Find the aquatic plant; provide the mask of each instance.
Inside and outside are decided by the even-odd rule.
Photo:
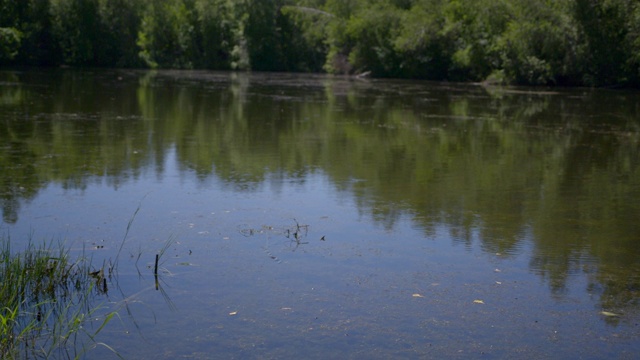
[[[115,352],[112,348],[95,340],[96,336],[113,317],[116,312],[105,312],[101,306],[94,304],[98,297],[106,292],[106,280],[102,269],[94,271],[90,260],[82,254],[75,260],[71,260],[68,249],[61,243],[51,242],[36,246],[31,240],[22,252],[12,252],[10,238],[4,235],[0,240],[0,354],[2,359],[31,358],[79,358],[87,351],[98,346],[103,346]]]

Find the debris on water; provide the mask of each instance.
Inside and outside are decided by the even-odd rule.
[[[501,272],[501,270],[497,268],[493,271],[496,272]]]
[[[103,278],[104,276],[104,270],[102,269],[95,271],[89,273],[90,276],[96,278]]]
[[[485,304],[483,300],[479,300],[477,299],[473,301],[473,303],[480,304]]]
[[[420,298],[424,298],[424,296],[418,293],[415,293],[411,296],[413,297]]]

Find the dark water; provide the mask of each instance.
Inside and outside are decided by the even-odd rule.
[[[97,265],[113,259],[125,239],[117,270],[103,299],[105,306],[120,313],[98,337],[125,358],[161,359],[256,358],[635,358],[640,352],[640,93],[578,89],[486,88],[474,85],[348,79],[309,75],[112,71],[34,70],[0,72],[0,203],[3,218],[0,230],[11,237],[14,249],[31,239],[60,239],[79,253],[83,247]],[[154,257],[164,246],[157,291],[153,275]],[[87,358],[117,358],[101,345],[87,354]]]

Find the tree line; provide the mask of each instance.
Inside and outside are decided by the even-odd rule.
[[[259,0],[0,0],[0,65],[111,67],[190,68],[198,69],[317,72],[337,74],[369,74],[373,76],[458,81],[483,81],[535,85],[640,86],[640,3],[633,0]]]

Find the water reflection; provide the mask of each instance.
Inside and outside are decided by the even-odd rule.
[[[601,298],[601,308],[636,314],[640,288],[640,139],[640,94],[631,92],[612,92],[580,89],[547,91],[484,88],[479,86],[391,81],[368,81],[307,75],[176,72],[36,70],[1,72],[0,101],[0,200],[5,224],[18,223],[21,205],[34,199],[42,189],[53,183],[68,189],[86,189],[90,183],[105,183],[114,188],[151,174],[162,182],[169,155],[175,153],[181,172],[193,172],[204,185],[214,178],[230,190],[251,193],[268,183],[276,193],[285,178],[303,185],[314,172],[326,174],[336,191],[353,197],[360,211],[391,232],[403,215],[408,215],[428,238],[445,224],[454,242],[468,246],[477,241],[485,253],[514,258],[530,250],[529,269],[548,281],[554,294],[563,294],[573,274],[588,274],[587,294]]]

